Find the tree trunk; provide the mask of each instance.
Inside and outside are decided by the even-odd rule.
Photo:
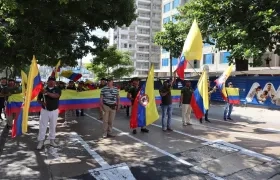
[[[236,71],[248,71],[248,60],[242,59],[244,58],[238,58],[240,59],[235,59],[236,69]]]
[[[170,60],[170,63],[169,61],[170,67],[170,78],[172,79],[173,78],[172,65],[172,56],[170,51],[170,58],[169,56]]]

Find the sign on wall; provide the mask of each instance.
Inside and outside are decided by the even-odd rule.
[[[280,106],[280,84],[278,83],[266,82],[265,83],[259,82],[255,82],[251,84],[251,87],[246,97],[246,99],[247,103],[252,104],[256,104],[268,106]]]

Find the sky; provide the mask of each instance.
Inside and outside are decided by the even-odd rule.
[[[99,37],[104,37],[104,36],[108,38],[109,38],[108,35],[109,37],[109,33],[107,32],[102,31],[101,29],[98,29],[94,31],[91,33]],[[81,60],[83,61],[81,62],[86,63],[90,63],[91,59],[92,61],[93,56],[90,54],[89,54]],[[90,43],[88,43],[92,45],[91,46],[94,44]]]

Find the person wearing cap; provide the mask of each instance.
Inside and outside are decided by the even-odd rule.
[[[208,88],[209,102],[209,109],[210,107],[211,94],[216,91],[216,86],[213,87],[213,89],[210,85],[210,81],[208,79]],[[211,123],[211,122],[208,118],[208,111],[210,110],[206,110],[204,117],[205,115],[205,121]],[[204,122],[203,121],[202,117],[200,120],[200,123]]]
[[[115,87],[113,85],[113,78],[109,78],[107,82],[107,86],[106,86],[101,89],[100,96],[100,108],[101,106],[103,113],[104,111],[103,118],[103,138],[110,137],[114,137],[113,133],[112,135],[113,122],[115,118],[116,112],[118,109],[119,111],[119,105],[120,101],[119,90]]]
[[[224,121],[231,120],[232,120],[231,115],[233,108],[233,104],[232,104],[228,102],[227,102],[225,107],[224,110]],[[228,88],[233,88],[233,86],[232,82],[229,82],[228,84]]]
[[[140,84],[139,86],[140,80],[137,78],[133,78],[132,80],[132,84],[133,84],[131,88],[129,90],[127,94],[127,98],[131,100],[131,106],[133,106],[135,100],[138,94],[138,93],[141,89]],[[150,131],[147,128],[143,127],[141,127],[141,132],[147,133]],[[137,133],[136,129],[133,129],[133,134],[136,134]]]
[[[190,81],[186,81],[184,86],[181,91],[180,102],[179,106],[182,107],[182,120],[183,126],[192,125],[191,122],[191,117],[190,119],[192,109],[190,104],[193,92],[194,92],[193,88],[191,87],[191,83]]]
[[[164,85],[159,89],[159,92],[161,97],[161,101],[162,117],[161,122],[162,120],[162,129],[164,132],[167,131],[173,131],[171,127],[172,105],[172,100],[171,89],[173,86],[175,82],[176,78],[176,70],[173,75],[174,78],[170,81],[166,81],[162,84]],[[165,118],[167,114],[167,125],[165,119]]]
[[[106,78],[101,78],[100,83],[98,87],[100,89],[101,89],[107,85],[107,84],[106,80],[107,82]],[[101,108],[100,106],[99,113],[99,118],[97,119],[102,120],[103,116],[102,106]]]
[[[54,85],[56,85],[56,81],[55,77],[49,77],[47,83],[47,87],[42,90],[39,94],[37,98],[37,103],[41,104],[42,108],[40,112],[39,127],[38,141],[39,141],[37,148],[39,150],[43,149],[46,132],[49,123],[49,134],[48,138],[50,141],[50,145],[56,147],[57,145],[55,142],[57,121],[58,117],[59,99],[61,95],[61,89]]]

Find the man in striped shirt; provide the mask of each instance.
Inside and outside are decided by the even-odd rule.
[[[115,118],[116,112],[119,108],[120,97],[119,96],[119,90],[115,87],[113,85],[113,79],[111,78],[109,78],[107,84],[107,86],[103,87],[100,94],[100,108],[101,106],[103,113],[104,111],[103,118],[103,138],[110,137],[114,137],[114,135],[112,133],[113,122]]]

